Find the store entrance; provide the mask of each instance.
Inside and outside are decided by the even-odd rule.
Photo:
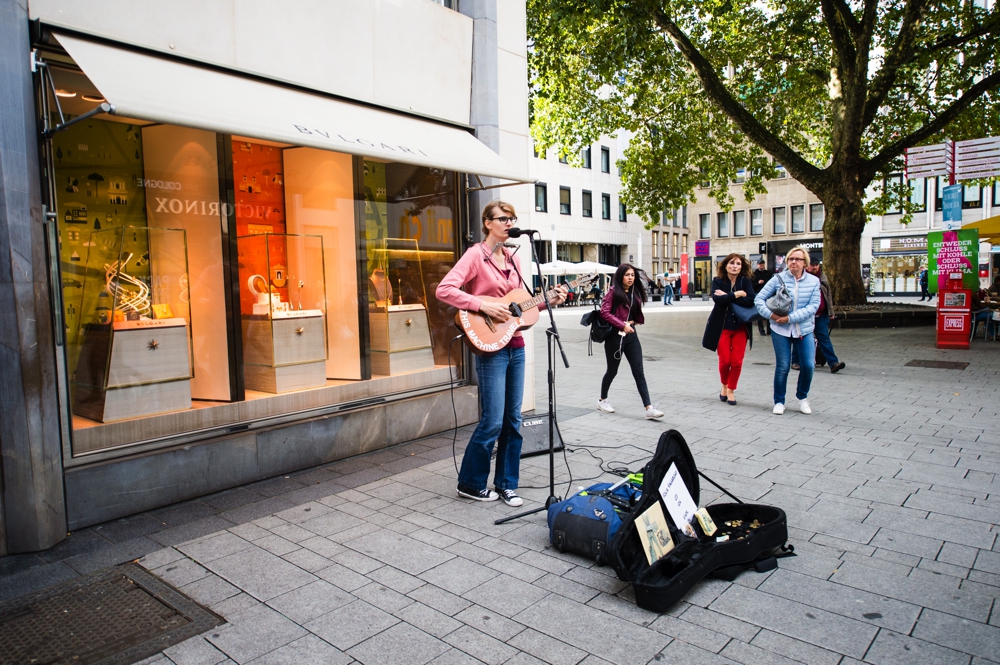
[[[691,292],[696,295],[703,295],[709,293],[711,285],[713,272],[713,263],[710,257],[702,259],[695,259],[694,264],[694,279],[690,286]]]

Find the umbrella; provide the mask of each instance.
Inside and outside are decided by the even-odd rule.
[[[559,260],[556,260],[551,262],[541,264],[541,270],[543,275],[561,276],[575,273],[577,264]]]
[[[590,261],[585,261],[575,264],[573,264],[576,270],[576,274],[587,274],[591,273],[608,274],[613,274],[617,271],[617,267],[601,263]]]

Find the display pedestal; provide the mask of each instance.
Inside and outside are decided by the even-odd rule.
[[[101,423],[191,409],[189,341],[186,321],[181,318],[155,320],[121,321],[111,324],[90,324],[85,327],[85,338],[73,382],[74,392],[73,413]]]
[[[265,315],[245,315],[242,320],[244,351],[244,384],[247,389],[271,393],[280,393],[311,388],[324,387],[326,383],[325,318],[320,310],[300,310],[284,312],[275,312],[272,319]]]
[[[426,308],[419,304],[389,306],[385,311],[370,311],[372,374],[387,376],[409,372],[430,369],[435,366]]]

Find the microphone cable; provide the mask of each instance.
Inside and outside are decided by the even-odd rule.
[[[453,410],[454,423],[453,430],[452,455],[457,479],[459,475],[459,468],[457,462],[457,432],[458,428],[457,417],[457,409],[454,394],[455,383],[459,378],[453,374],[452,352],[455,342],[463,338],[464,334],[459,334],[451,339],[449,346],[448,360],[449,362],[449,383],[451,403]]]

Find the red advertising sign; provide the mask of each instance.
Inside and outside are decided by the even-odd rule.
[[[681,294],[688,293],[689,274],[688,267],[688,255],[686,252],[681,254],[680,261],[681,289]]]
[[[699,257],[704,256],[711,256],[710,245],[710,240],[700,240],[695,242],[695,256]]]

